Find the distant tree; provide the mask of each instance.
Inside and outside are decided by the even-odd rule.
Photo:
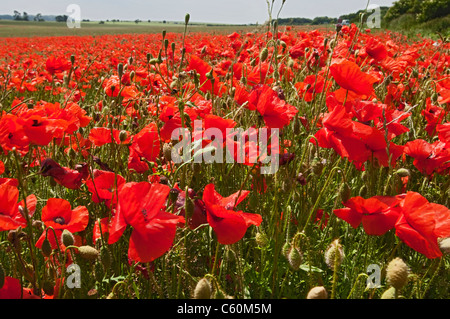
[[[330,18],[326,16],[324,17],[315,17],[312,22],[311,24],[316,25],[325,24],[336,23],[337,19],[335,18]]]
[[[100,21],[99,24],[105,24],[105,22],[104,21]]]
[[[14,20],[20,21],[21,19],[22,21],[22,15],[16,10],[14,10],[14,16],[13,14]]]
[[[394,2],[387,12],[384,18],[386,22],[390,22],[393,20],[398,18],[403,15],[408,14],[415,18],[416,22],[424,22],[441,17],[446,16],[450,14],[450,2],[447,0],[399,0]]]
[[[34,16],[34,21],[36,21],[40,22],[45,21],[42,17],[42,14],[41,13],[37,13],[35,17]]]
[[[28,12],[23,12],[22,19],[24,21],[29,21],[29,17],[27,13]]]
[[[66,15],[59,15],[55,17],[55,20],[58,22],[66,22],[68,18],[68,16]]]
[[[134,22],[137,24],[142,21],[140,19],[136,19]]]
[[[435,0],[433,1],[423,1],[421,5],[421,11],[418,16],[418,20],[421,22],[425,22],[434,19],[446,16],[450,14],[450,4],[448,0]]]
[[[166,24],[166,20],[163,20],[163,24]]]

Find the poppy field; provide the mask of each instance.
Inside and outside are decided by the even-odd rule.
[[[89,36],[0,38],[0,298],[20,299],[352,299],[445,299],[449,297],[450,177],[450,46],[448,39],[408,38],[393,32],[338,25],[332,30],[310,30],[274,24],[237,32],[190,32],[188,14],[183,32]],[[276,133],[267,138],[265,147],[260,143],[262,132]],[[180,145],[173,132],[182,132],[186,144]],[[269,158],[277,169],[264,172]],[[184,152],[190,159],[181,161],[174,160]]]

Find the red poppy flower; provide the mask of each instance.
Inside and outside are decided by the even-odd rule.
[[[348,208],[337,209],[333,211],[335,215],[348,223],[355,229],[362,223],[365,232],[369,235],[382,235],[394,227],[400,215],[400,211],[396,206],[401,202],[401,195],[397,196],[376,196],[366,199],[359,196],[351,198],[343,204]]]
[[[50,56],[47,60],[46,63],[46,70],[52,75],[66,71],[66,70],[70,70],[71,66],[71,62],[63,58],[59,57]]]
[[[43,176],[51,176],[55,181],[57,183],[67,188],[72,189],[77,189],[81,187],[83,179],[87,177],[86,171],[80,171],[62,167],[56,162],[52,158],[48,158],[41,162],[41,168],[39,173]]]
[[[89,139],[94,145],[99,146],[103,146],[101,145],[112,143],[113,139],[116,144],[127,144],[131,141],[131,137],[129,133],[130,132],[123,131],[127,133],[127,135],[123,142],[121,141],[119,136],[121,131],[117,129],[112,129],[104,127],[95,127],[90,130],[89,137]]]
[[[378,80],[371,75],[361,71],[361,70],[357,64],[351,61],[347,60],[342,60],[341,62],[335,63],[330,66],[330,71],[337,84],[346,90],[350,90],[360,95],[370,96],[374,92],[373,85]]]
[[[81,231],[85,229],[89,221],[89,212],[85,206],[79,206],[73,209],[71,208],[71,204],[67,200],[58,198],[49,198],[46,205],[42,209],[42,214],[41,219],[47,227],[52,227],[53,229],[62,230],[66,229],[73,233]]]
[[[244,190],[233,194],[225,198],[215,191],[215,187],[214,184],[209,184],[205,187],[202,198],[207,212],[207,221],[216,233],[218,242],[225,245],[232,244],[242,239],[246,232],[249,226],[254,225],[259,226],[262,221],[262,217],[258,214],[246,213],[242,211],[235,211],[236,206],[246,198],[250,192]]]
[[[29,142],[38,145],[45,146],[49,144],[53,138],[57,137],[61,137],[63,133],[67,127],[67,122],[63,120],[51,119],[37,115],[34,115],[24,120],[23,125],[24,132],[28,136]]]
[[[184,218],[164,211],[164,206],[168,195],[170,191],[170,187],[160,184],[152,184],[145,182],[131,182],[123,185],[119,193],[119,198],[116,218],[115,223],[112,227],[119,230],[123,230],[124,225],[131,225],[133,229],[130,239],[128,252],[130,259],[143,263],[152,261],[161,256],[170,249],[176,234],[176,229],[178,224],[184,222]]]
[[[19,193],[17,187],[6,184],[0,184],[0,231],[5,231],[9,230],[16,229],[20,226],[25,227],[26,225],[26,221],[23,215],[19,211],[19,206],[17,202],[18,201]]]
[[[404,153],[409,156],[414,158],[413,165],[423,174],[431,176],[433,173],[446,174],[446,172],[450,167],[450,150],[446,146],[446,144],[438,140],[431,144],[424,140],[420,139],[415,139],[417,140],[410,141],[405,144]]]
[[[366,53],[371,57],[377,61],[381,61],[385,59],[388,55],[388,52],[386,48],[379,40],[374,37],[370,37],[366,43],[365,48]]]
[[[446,206],[428,202],[428,200],[416,192],[408,192],[400,205],[403,213],[401,217],[396,223],[395,227],[397,236],[410,247],[429,258],[437,258],[442,256],[442,252],[439,247],[438,239],[450,237],[450,211]]]
[[[145,158],[146,160],[151,162],[156,160],[159,155],[160,151],[160,140],[156,124],[152,122],[145,127],[138,133],[133,137],[133,143],[130,148],[134,148],[134,149],[140,156]]]
[[[215,95],[220,95],[223,91],[225,89],[219,81],[219,79],[214,71],[213,71],[211,66],[207,62],[203,60],[199,57],[193,54],[190,58],[189,64],[187,68],[188,71],[195,70],[199,75],[199,87],[202,92],[211,92],[212,89]],[[211,78],[209,80],[207,74],[211,72],[212,70],[212,78],[214,79],[214,83],[211,82]],[[214,84],[214,89],[213,87]]]
[[[200,226],[207,223],[207,219],[203,201],[199,199],[194,199],[195,193],[192,189],[188,189],[188,195],[194,202],[194,210],[191,217],[186,219],[187,224],[191,229],[195,229]],[[181,216],[185,216],[185,212],[186,192],[179,189],[177,185],[170,191],[177,191],[178,193],[177,198],[174,204],[178,211]]]
[[[93,175],[94,179],[89,178],[86,182],[88,189],[92,194],[92,199],[95,203],[99,203],[103,201],[110,208],[112,204],[116,205],[117,201],[116,195],[117,191],[126,181],[123,177],[110,171],[94,170]]]
[[[353,122],[344,107],[337,107],[325,115],[322,121],[323,128],[318,131],[315,135],[318,142],[318,146],[325,148],[332,148],[343,158],[348,158],[348,160],[353,162],[358,167],[370,158],[371,154],[370,150],[368,150],[364,142],[353,132]],[[316,144],[316,140],[314,139],[309,140],[314,144]]]
[[[20,283],[20,280],[12,277],[7,276],[3,279],[5,280],[3,285],[4,286],[0,288],[0,299],[20,299],[22,295],[22,287]]]
[[[71,204],[67,200],[56,198],[49,198],[46,205],[42,209],[42,214],[41,219],[44,223],[46,227],[51,227],[55,230],[55,234],[49,229],[47,236],[53,249],[60,247],[64,249],[63,245],[60,238],[63,231],[66,229],[72,233],[83,231],[87,226],[89,222],[89,212],[85,206],[79,206],[73,209],[71,208]],[[36,243],[36,247],[40,248],[46,236],[47,231],[44,231]],[[76,238],[79,243],[80,238]]]
[[[295,84],[295,87],[300,97],[303,97],[306,102],[311,102],[317,94],[323,92],[325,84],[325,80],[323,76],[319,75],[307,75],[303,82],[299,82]]]
[[[279,98],[277,93],[273,89],[266,85],[265,85],[254,88],[249,96],[249,101],[248,108],[251,110],[257,110],[261,115],[267,127],[272,128],[277,128],[281,129],[290,123],[293,118],[298,112],[296,108],[285,101]]]

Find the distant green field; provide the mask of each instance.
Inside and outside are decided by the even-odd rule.
[[[80,28],[68,28],[66,23],[51,22],[18,21],[6,20],[0,20],[0,37],[19,37],[50,36],[74,36],[93,35],[116,34],[151,33],[159,33],[166,29],[169,32],[184,32],[184,26],[181,22],[177,23],[170,22],[166,23],[158,22],[141,22],[137,24],[134,22],[105,22],[103,25],[98,22],[82,22]],[[219,32],[250,31],[255,29],[255,26],[229,25],[214,25],[195,23],[189,25],[189,31],[194,32],[198,31]]]

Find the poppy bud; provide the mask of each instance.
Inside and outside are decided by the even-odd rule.
[[[317,157],[312,160],[311,165],[312,172],[316,175],[320,175],[322,172],[325,165],[325,164],[324,160],[321,160]]]
[[[210,80],[211,81],[213,81],[214,77],[213,76],[213,69],[210,69],[212,70],[207,73],[206,74],[206,78]]]
[[[302,262],[302,255],[299,249],[295,247],[292,247],[289,252],[288,256],[288,260],[290,267],[294,270],[298,270]]]
[[[296,178],[297,182],[301,184],[300,185],[304,186],[305,185],[307,184],[307,181],[303,173],[299,173]]]
[[[3,286],[5,281],[5,271],[2,264],[0,262],[0,290]]]
[[[388,289],[382,294],[381,299],[395,299],[395,297],[396,289],[393,287],[391,287]]]
[[[169,41],[170,40],[166,39],[164,41],[164,47],[166,51],[169,45]]]
[[[118,66],[118,73],[119,79],[121,79],[123,75],[124,67],[122,63],[119,63]]]
[[[52,251],[51,245],[49,240],[47,239],[49,238],[45,238],[43,242],[41,247],[42,253],[45,257],[49,257],[51,255]]]
[[[328,295],[326,289],[322,286],[318,286],[313,288],[308,292],[306,299],[327,299],[328,297]]]
[[[21,227],[20,227],[16,230],[10,230],[7,237],[8,241],[12,244],[17,253],[21,252],[21,248],[19,235],[21,231]]]
[[[79,247],[78,248],[78,252],[83,259],[90,260],[94,260],[98,258],[99,254],[98,250],[93,247],[89,246],[81,246]]]
[[[172,188],[169,193],[169,198],[170,202],[174,202],[177,201],[178,195],[180,191],[176,188]]]
[[[397,170],[396,173],[399,177],[411,177],[411,173],[409,169],[401,168]]]
[[[71,64],[73,65],[75,62],[75,55],[72,54],[70,57]]]
[[[265,46],[260,53],[260,58],[261,62],[264,62],[268,57],[268,53],[269,53],[267,48]]]
[[[339,242],[339,239],[336,239],[329,245],[325,253],[325,261],[328,267],[334,270],[335,264],[338,268],[342,262],[344,257],[344,254],[342,246]]]
[[[397,257],[391,261],[388,265],[386,269],[386,278],[388,284],[396,289],[400,290],[404,286],[405,286],[408,280],[409,270],[408,266],[404,262],[401,258]]]
[[[185,24],[187,25],[189,22],[190,18],[190,14],[188,12],[185,16]]]
[[[54,294],[54,283],[49,280],[45,280],[43,284],[42,288],[45,294],[51,296]]]
[[[121,130],[119,134],[119,139],[121,143],[122,141],[122,143],[128,138],[128,134],[125,130]]]
[[[152,57],[151,53],[147,53],[146,55],[147,63],[149,63]]]
[[[255,238],[257,245],[261,248],[267,246],[268,242],[268,239],[266,234],[259,231],[256,234]]]
[[[72,233],[66,229],[64,229],[61,235],[61,240],[64,245],[65,246],[67,247],[73,245],[74,243],[74,237]]]
[[[291,248],[290,243],[286,242],[283,246],[281,251],[283,255],[287,258]]]
[[[211,297],[211,290],[212,290],[210,282],[205,278],[202,278],[197,284],[194,291],[194,299],[210,299]]]
[[[363,185],[360,190],[359,192],[359,196],[364,197],[367,195],[367,186],[365,185]]]
[[[341,201],[344,203],[348,201],[350,199],[351,195],[351,189],[347,183],[345,183],[341,186],[340,193]]]

